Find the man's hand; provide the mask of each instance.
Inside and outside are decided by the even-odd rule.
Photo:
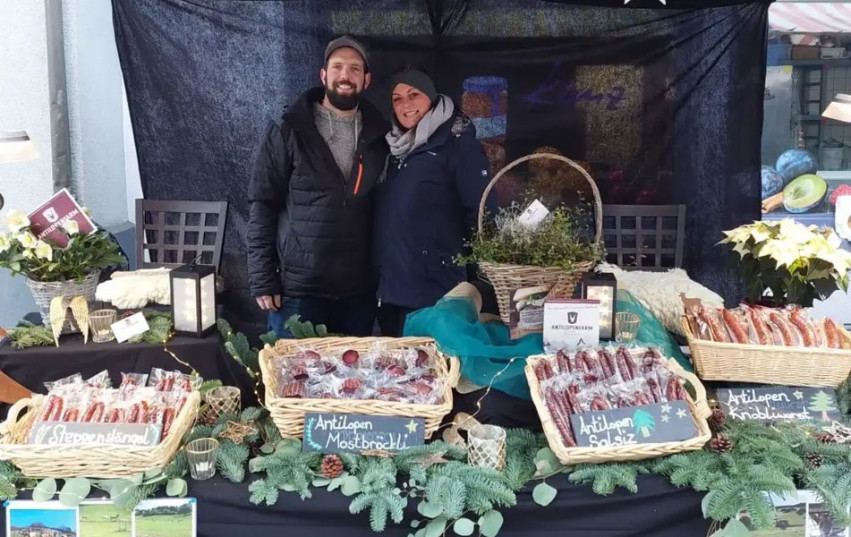
[[[266,310],[276,310],[280,308],[281,302],[281,295],[265,295],[263,296],[256,297],[256,300],[261,309]]]

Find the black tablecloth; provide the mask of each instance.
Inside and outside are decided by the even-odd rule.
[[[80,372],[85,379],[107,368],[115,387],[121,382],[121,372],[149,373],[154,367],[170,370],[190,371],[165,351],[163,345],[107,342],[83,344],[82,335],[61,337],[59,347],[35,347],[17,350],[7,344],[0,346],[0,370],[32,391],[38,393],[45,393],[44,382],[58,379]],[[170,339],[166,347],[182,361],[188,363],[205,379],[220,379],[225,384],[240,387],[243,397],[243,407],[256,405],[252,381],[241,367],[226,353],[220,334],[215,332],[204,338],[177,337]],[[0,404],[0,412],[4,418],[9,406]]]
[[[518,493],[518,504],[510,509],[502,509],[504,525],[499,535],[505,537],[700,537],[707,535],[709,522],[702,517],[700,503],[703,495],[690,489],[676,489],[662,478],[654,476],[639,476],[639,492],[634,495],[620,489],[610,496],[600,496],[593,493],[588,485],[570,485],[564,475],[547,481],[559,490],[555,501],[547,507],[538,506],[531,498],[531,486]],[[234,484],[219,477],[203,482],[189,481],[189,496],[197,498],[198,537],[231,537],[238,535],[257,537],[303,536],[316,537],[374,537],[378,534],[371,531],[367,514],[351,515],[347,509],[351,500],[339,493],[312,488],[313,498],[303,501],[294,493],[281,492],[274,506],[254,505],[249,502],[250,475],[246,483]],[[410,520],[423,518],[416,513],[416,503],[412,501],[406,513],[405,523],[401,525],[390,524],[383,536],[404,537],[410,533]],[[5,527],[5,511],[0,511],[0,527]]]

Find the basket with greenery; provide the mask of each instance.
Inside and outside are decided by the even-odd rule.
[[[586,170],[573,161],[563,156],[549,153],[537,153],[524,156],[512,162],[495,175],[483,194],[479,210],[478,231],[470,243],[470,253],[459,260],[464,263],[477,263],[483,277],[493,285],[503,321],[508,325],[510,312],[510,295],[518,289],[529,287],[545,286],[558,287],[562,293],[570,293],[583,274],[592,269],[602,256],[602,202],[596,184]],[[550,213],[536,226],[526,226],[518,220],[522,210],[517,204],[503,209],[485,224],[485,201],[495,184],[513,168],[523,163],[539,159],[551,159],[564,162],[579,172],[588,182],[594,197],[594,238],[590,241],[584,240],[582,234],[581,213],[578,209],[563,206],[549,207]]]

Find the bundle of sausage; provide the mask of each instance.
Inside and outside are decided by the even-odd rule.
[[[363,354],[351,349],[341,352],[320,352],[311,348],[302,349],[293,356],[279,356],[274,359],[273,368],[277,377],[277,396],[290,398],[374,400],[420,404],[438,404],[443,399],[445,382],[438,375],[435,365],[435,356],[429,350],[420,348],[396,349],[385,349],[380,344]]]
[[[685,399],[685,393],[680,379],[668,369],[667,363],[657,348],[631,349],[621,347],[601,348],[596,351],[581,350],[570,356],[560,351],[553,357],[542,358],[536,363],[534,371],[539,383],[541,396],[566,446],[575,448],[576,444],[570,420],[572,414],[651,404]]]
[[[189,393],[197,388],[197,380],[178,371],[167,371],[155,368],[150,374],[122,373],[122,382],[117,389],[112,388],[108,373],[104,371],[85,381],[77,374],[57,381],[45,383],[48,393],[39,418],[44,421],[63,422],[147,424],[162,425],[161,440],[166,438],[173,422],[185,404]]]
[[[742,305],[735,309],[694,308],[687,313],[687,319],[692,333],[699,339],[725,343],[761,345],[790,346],[839,349],[851,349],[851,343],[835,322],[828,318],[821,320],[811,319],[805,310],[797,306],[781,308]]]

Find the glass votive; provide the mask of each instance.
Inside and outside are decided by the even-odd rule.
[[[196,480],[204,480],[212,478],[216,473],[216,464],[217,454],[219,447],[219,442],[213,438],[199,438],[189,443],[185,446],[191,477]]]
[[[505,462],[506,438],[506,433],[504,429],[500,427],[492,425],[484,425],[480,424],[472,427],[468,432],[468,460],[469,464],[476,466],[489,468],[500,471],[504,468]]]
[[[208,390],[204,397],[206,403],[205,412],[205,416],[212,418],[217,418],[222,414],[234,414],[240,412],[240,406],[241,392],[239,388],[232,386],[223,386]]]
[[[116,310],[110,309],[101,309],[90,313],[89,318],[89,323],[93,341],[97,343],[112,341],[115,337],[111,329],[111,325],[116,322],[117,314]]]
[[[634,341],[637,336],[639,329],[641,320],[637,314],[628,312],[618,312],[616,314],[615,341],[619,343],[626,343]]]

